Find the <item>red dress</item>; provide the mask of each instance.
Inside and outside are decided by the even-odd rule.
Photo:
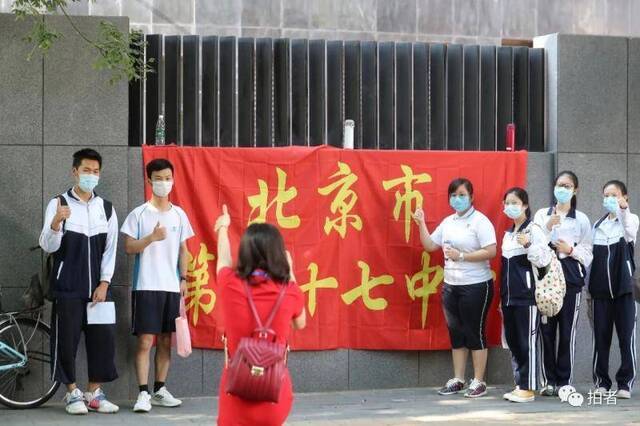
[[[218,425],[249,425],[254,426],[265,425],[283,425],[290,411],[293,401],[292,383],[287,369],[278,403],[248,401],[226,393],[226,368],[220,380]],[[221,302],[223,323],[228,342],[229,353],[234,353],[242,337],[250,336],[257,326],[248,304],[243,283],[232,268],[225,267],[218,272],[217,281]],[[289,287],[281,305],[273,321],[271,328],[276,332],[278,341],[286,343],[292,330],[291,321],[302,313],[304,306],[304,297],[298,286],[294,283]],[[281,287],[273,281],[262,278],[257,278],[251,288],[253,298],[260,318],[264,323],[273,307]]]

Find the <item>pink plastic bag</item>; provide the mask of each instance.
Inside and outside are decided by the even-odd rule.
[[[175,331],[176,350],[178,355],[185,358],[189,356],[192,352],[192,348],[188,321],[186,315],[184,299],[181,296],[180,301],[180,316],[175,319],[175,323],[176,333]]]

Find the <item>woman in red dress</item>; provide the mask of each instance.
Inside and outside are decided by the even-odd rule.
[[[222,320],[227,341],[229,356],[234,354],[241,338],[251,336],[257,325],[251,312],[244,286],[245,280],[248,284],[260,318],[264,322],[273,308],[283,285],[287,286],[284,298],[271,325],[276,334],[276,340],[286,345],[292,327],[298,329],[304,328],[306,320],[303,295],[295,281],[290,253],[285,250],[283,238],[275,226],[268,224],[253,224],[248,227],[241,239],[237,265],[233,270],[228,233],[230,218],[225,204],[222,215],[216,220],[215,229],[218,239],[217,282],[222,312]],[[249,425],[254,426],[265,425],[283,425],[291,409],[293,401],[292,382],[287,368],[285,372],[278,403],[249,401],[225,392],[227,376],[226,366],[220,381],[218,425]]]

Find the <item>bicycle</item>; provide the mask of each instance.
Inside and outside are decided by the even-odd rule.
[[[17,409],[35,408],[47,402],[56,392],[60,384],[51,378],[50,327],[43,321],[44,299],[39,277],[35,275],[23,298],[28,307],[20,311],[0,313],[0,403],[10,408]]]

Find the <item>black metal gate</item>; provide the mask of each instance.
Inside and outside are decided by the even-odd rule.
[[[146,58],[154,58],[155,73],[148,74],[145,82],[130,84],[129,145],[153,144],[158,115],[163,113],[166,124],[166,142],[189,146],[258,147],[298,145],[311,146],[326,144],[342,147],[345,119],[355,121],[354,148],[361,149],[505,150],[507,125],[514,122],[516,129],[515,148],[544,152],[544,53],[541,48],[363,41],[327,41],[323,40],[147,35]]]

